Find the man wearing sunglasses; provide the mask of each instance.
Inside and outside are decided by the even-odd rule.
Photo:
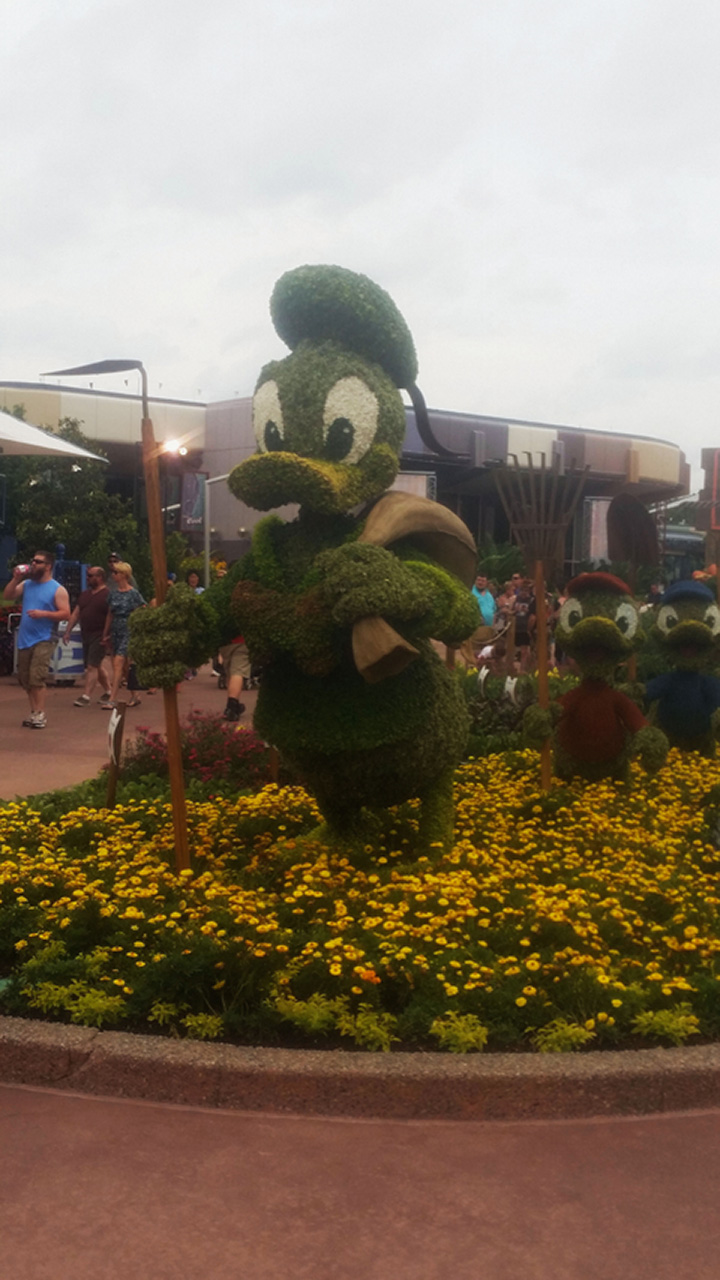
[[[39,551],[34,554],[29,567],[19,566],[14,570],[13,577],[4,590],[4,599],[22,600],[22,616],[18,634],[18,677],[28,696],[31,714],[22,723],[27,727],[37,729],[46,728],[45,704],[46,690],[45,682],[55,645],[58,623],[69,619],[70,613],[68,592],[53,576],[54,557],[49,552]]]

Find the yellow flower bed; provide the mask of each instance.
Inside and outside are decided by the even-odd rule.
[[[195,869],[178,877],[171,869],[172,825],[168,805],[153,802],[100,813],[82,808],[52,822],[43,821],[23,802],[0,811],[0,1011],[67,1018],[91,1025],[155,1025],[177,1034],[284,1043],[346,1042],[380,1049],[399,1044],[457,1050],[526,1046],[544,1050],[623,1045],[631,1035],[677,1044],[692,1034],[720,1035],[720,860],[701,800],[720,783],[720,763],[672,752],[667,767],[652,780],[635,772],[631,789],[615,784],[556,786],[546,797],[539,791],[537,755],[524,752],[469,762],[456,775],[456,845],[447,857],[413,859],[414,806],[395,811],[372,844],[346,851],[330,849],[318,833],[319,816],[304,791],[269,787],[255,796],[188,806]]]

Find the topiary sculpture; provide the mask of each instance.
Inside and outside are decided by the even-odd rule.
[[[468,588],[474,579],[476,548],[467,528],[442,505],[400,493],[382,494],[396,477],[406,422],[400,386],[415,389],[416,357],[410,332],[390,296],[367,278],[336,266],[303,266],[284,275],[275,286],[270,307],[276,330],[291,348],[291,355],[262,368],[254,393],[253,414],[258,452],[235,468],[228,483],[236,496],[260,511],[298,502],[300,514],[290,523],[268,515],[256,527],[251,551],[200,599],[219,618],[222,643],[242,631],[253,662],[263,669],[254,725],[314,793],[331,832],[347,836],[363,832],[363,808],[373,810],[419,796],[421,843],[448,842],[452,833],[452,771],[462,756],[469,728],[462,690],[432,648],[431,639],[457,645],[477,628],[480,614]],[[134,628],[134,653],[149,653],[157,620],[147,611]]]
[[[651,679],[646,686],[646,697],[652,705],[651,715],[667,736],[671,744],[683,750],[696,750],[707,756],[715,755],[716,736],[720,720],[720,679],[707,673],[707,668],[720,657],[720,611],[711,590],[701,582],[688,580],[674,583],[665,593],[655,621],[656,634],[675,670]]]
[[[636,704],[612,684],[615,669],[642,641],[638,610],[625,583],[612,575],[598,572],[580,574],[568,585],[568,598],[561,608],[556,629],[556,641],[574,660],[583,676],[579,686],[561,696],[550,712],[532,706],[525,714],[524,725],[527,740],[538,747],[549,738],[554,723],[555,774],[563,779],[577,774],[592,781],[607,777],[628,780],[628,760],[636,754],[645,768],[653,772],[663,765],[669,747],[663,733],[649,725]]]

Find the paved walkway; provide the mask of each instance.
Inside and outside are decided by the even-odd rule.
[[[0,1084],[0,1280],[354,1280],[715,1280],[720,1273],[720,1216],[716,1199],[720,1176],[720,1110],[634,1119],[506,1123],[290,1118],[88,1097]],[[0,797],[7,798],[70,784],[95,775],[107,759],[107,714],[97,707],[73,708],[78,689],[56,688],[48,696],[48,729],[25,730],[26,698],[13,679],[0,679]],[[180,689],[180,710],[221,710],[226,699],[207,669]],[[127,715],[131,723],[164,727],[160,694]],[[244,721],[249,722],[255,698],[251,693]]]
[[[289,1280],[716,1280],[720,1267],[720,1214],[716,1203],[720,1168],[720,1112],[638,1119],[511,1124],[352,1121],[282,1118],[97,1099],[0,1085],[0,1274],[8,1280]]]
[[[79,687],[49,687],[47,697],[47,729],[37,731],[21,726],[28,713],[27,697],[13,676],[0,679],[0,798],[8,799],[75,784],[95,776],[108,760],[108,727],[109,713],[95,703],[85,708],[75,708],[72,703],[81,691]],[[221,714],[226,702],[226,693],[217,689],[217,679],[211,676],[211,666],[206,666],[193,681],[183,682],[179,688],[179,706],[181,718],[193,709]],[[141,706],[126,712],[126,739],[141,725],[164,731],[163,695],[159,692],[152,697],[140,692]],[[250,692],[242,696],[247,709],[241,722],[250,724],[257,694]]]

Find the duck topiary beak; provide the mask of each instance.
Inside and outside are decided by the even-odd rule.
[[[712,632],[706,624],[696,619],[688,619],[678,623],[667,635],[667,645],[673,651],[694,651],[698,653],[704,653],[714,645],[714,637]]]
[[[350,466],[282,451],[255,454],[234,468],[227,483],[235,496],[256,510],[269,510],[292,502],[324,514],[335,514],[346,511],[367,498],[381,493],[393,480],[397,471],[397,457],[389,445],[376,445],[359,463]]]
[[[610,658],[627,654],[632,647],[612,619],[593,616],[578,623],[564,645],[573,656],[587,654],[605,654]]]

